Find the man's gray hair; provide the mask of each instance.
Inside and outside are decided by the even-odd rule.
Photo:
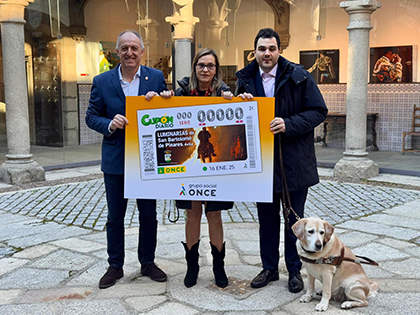
[[[119,35],[117,39],[116,47],[117,51],[119,49],[120,39],[125,33],[132,33],[137,36],[140,40],[141,44],[141,48],[143,51],[144,47],[144,44],[141,36],[137,31],[128,29],[123,31],[119,34]]]

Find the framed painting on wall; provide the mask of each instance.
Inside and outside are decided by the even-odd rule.
[[[376,47],[370,49],[370,83],[409,83],[413,82],[413,46],[394,46],[392,47]]]
[[[116,67],[120,61],[116,51],[116,42],[114,42],[100,41],[100,46],[102,49],[103,54],[109,64],[109,69],[112,69]]]
[[[235,84],[237,79],[235,75],[235,74],[237,70],[237,66],[235,65],[221,65],[220,67],[222,71],[222,73],[223,81],[230,87],[232,92],[236,91],[235,90]]]
[[[317,84],[330,84],[339,83],[339,49],[335,50],[327,50],[305,51],[300,51],[300,64],[309,72],[310,72]]]
[[[255,58],[254,50],[244,50],[244,67],[251,63]]]

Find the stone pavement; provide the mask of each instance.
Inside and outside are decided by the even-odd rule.
[[[167,217],[169,210],[174,210],[172,203],[166,200],[157,201],[159,226],[156,262],[169,275],[167,283],[157,283],[140,275],[136,253],[138,232],[134,201],[130,201],[127,215],[125,276],[114,286],[105,290],[98,290],[98,281],[107,268],[105,235],[106,207],[103,184],[101,178],[58,185],[10,192],[0,194],[0,314],[233,314],[315,314],[316,299],[307,304],[299,303],[300,294],[289,293],[287,289],[287,274],[282,260],[280,264],[281,279],[261,289],[252,289],[248,283],[261,269],[259,253],[257,217],[255,203],[235,203],[235,209],[222,212],[227,247],[226,262],[230,285],[223,290],[215,286],[211,269],[211,258],[207,227],[203,220],[200,250],[200,272],[197,286],[188,289],[182,284],[185,271],[184,251],[180,242],[184,239],[183,212],[176,224],[170,223]],[[339,236],[356,254],[369,257],[379,262],[380,267],[364,266],[368,276],[380,284],[380,293],[370,300],[370,306],[361,309],[341,310],[338,302],[331,302],[328,314],[418,314],[420,263],[420,191],[361,184],[338,183],[331,180],[322,180],[320,184],[311,188],[307,204],[306,216],[316,216],[326,219],[334,225]],[[381,175],[378,182],[400,183],[408,178],[412,187],[419,187],[417,178]],[[83,168],[74,170],[47,172],[47,179],[61,178],[68,175],[83,176]],[[328,176],[324,169],[319,174]]]

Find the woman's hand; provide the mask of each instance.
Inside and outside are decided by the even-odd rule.
[[[232,92],[228,91],[223,91],[222,90],[221,95],[224,99],[231,100],[233,97],[234,96]]]
[[[240,96],[243,100],[247,99],[248,100],[253,99],[253,95],[250,93],[245,92],[238,95],[239,98]]]

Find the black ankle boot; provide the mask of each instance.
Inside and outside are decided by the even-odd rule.
[[[199,253],[198,251],[199,247],[199,241],[190,248],[192,249],[188,249],[187,244],[183,242],[182,243],[185,249],[186,254],[185,256],[187,263],[187,271],[186,275],[184,279],[184,283],[187,288],[194,286],[197,282],[197,279],[199,271],[199,263],[198,265]]]
[[[219,287],[223,288],[227,286],[228,284],[228,279],[225,272],[224,268],[225,248],[225,243],[223,243],[223,246],[221,251],[219,252],[217,248],[210,243],[211,247],[211,251],[213,258],[213,272],[215,276],[216,285]]]

